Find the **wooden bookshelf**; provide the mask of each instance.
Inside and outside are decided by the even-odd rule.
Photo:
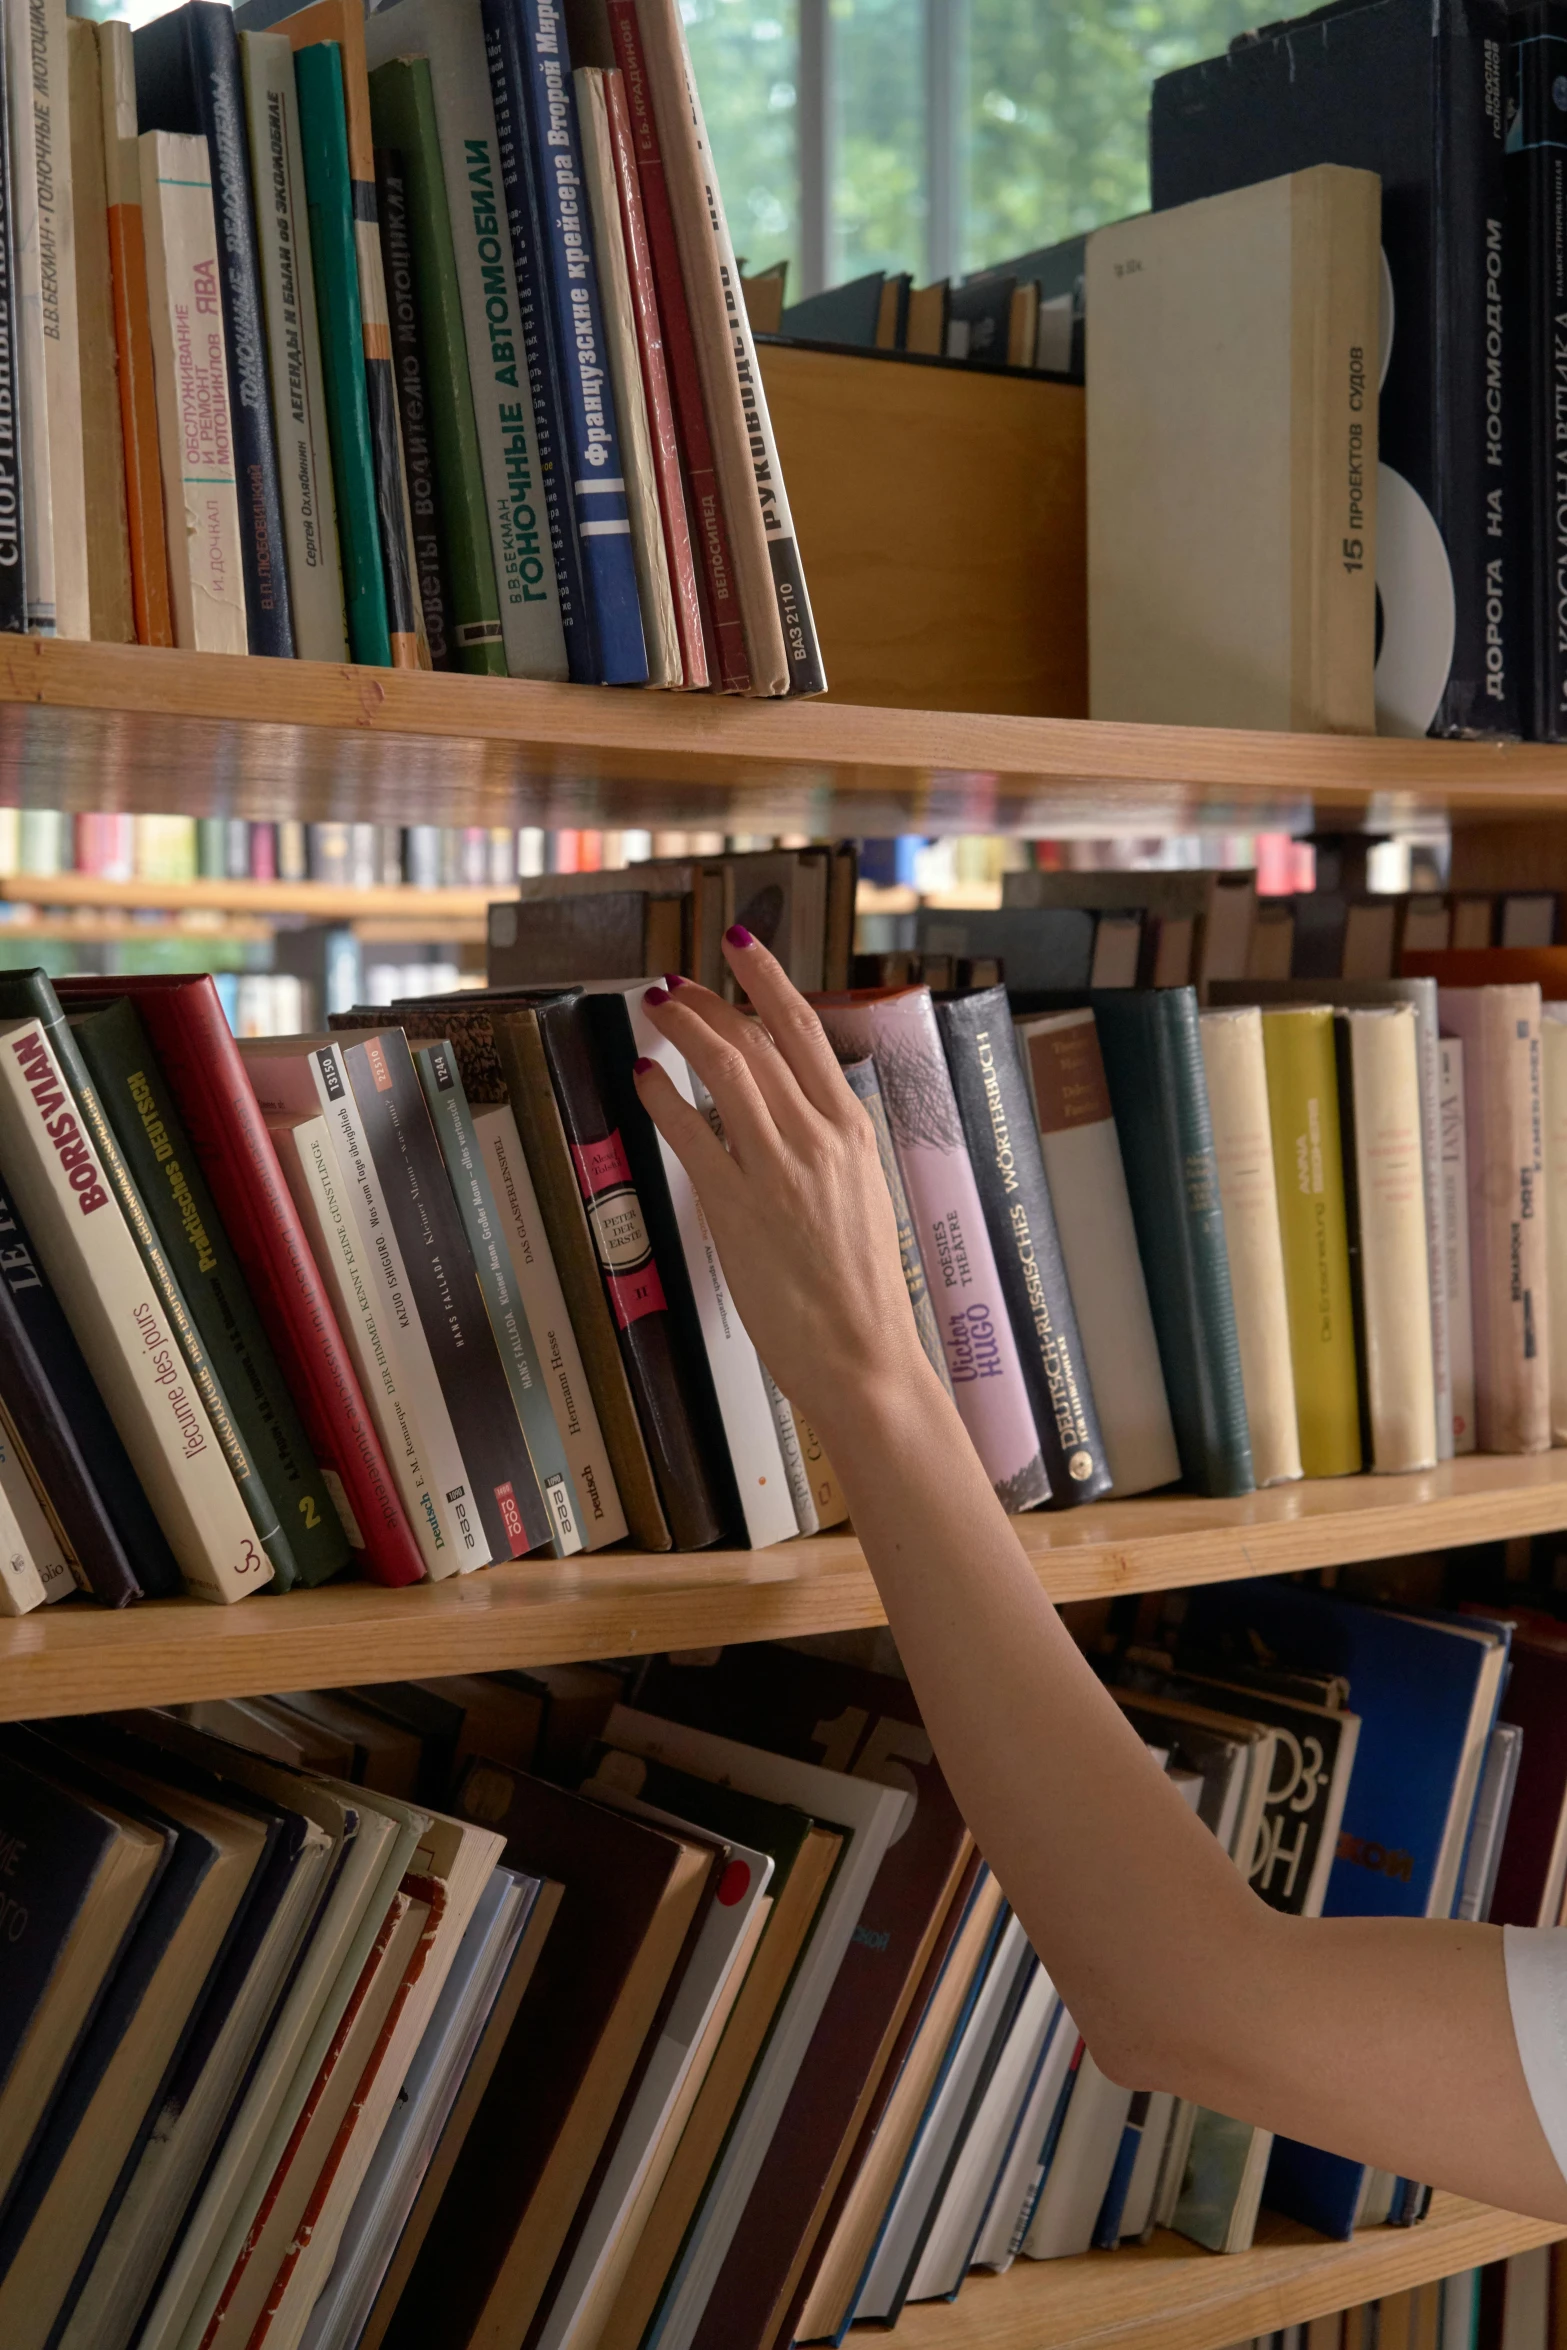
[[[73,871],[52,876],[16,875],[0,880],[0,901],[32,907],[161,912],[171,914],[202,912],[239,917],[295,916],[318,922],[347,922],[367,918],[391,918],[402,922],[425,917],[437,922],[484,925],[489,904],[508,893],[499,886],[420,889],[404,883],[357,888],[312,882],[191,879],[178,881],[113,880]]]
[[[7,795],[33,806],[214,815],[419,822],[648,825],[863,832],[1184,830],[1205,823],[1249,830],[1299,820],[1303,806],[1352,824],[1377,800],[1384,818],[1452,815],[1458,821],[1567,814],[1567,753],[1549,746],[1246,733],[841,704],[647,693],[0,636],[0,766]]]
[[[1561,2238],[1567,2231],[1438,2192],[1426,2220],[1414,2229],[1371,2228],[1347,2243],[1330,2241],[1264,2210],[1252,2251],[1220,2258],[1162,2230],[1149,2245],[1041,2263],[1018,2261],[1004,2277],[969,2276],[957,2301],[908,2307],[890,2339],[901,2350],[1222,2350],[1247,2338],[1415,2286]]]
[[[520,1561],[402,1592],[357,1582],[252,1599],[227,1609],[184,1600],[145,1604],[117,1614],[76,1600],[0,1624],[0,1718],[22,1718],[410,1676],[422,1677],[860,1628],[884,1621],[873,1583],[853,1535],[841,1532],[766,1549],[657,1555],[615,1551],[573,1562]],[[1061,1602],[1351,1563],[1567,1527],[1567,1451],[1525,1459],[1473,1456],[1420,1476],[1316,1481],[1216,1502],[1183,1495],[1102,1504],[1016,1520],[1019,1535],[1050,1595]]]

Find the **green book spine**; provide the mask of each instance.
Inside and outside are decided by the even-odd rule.
[[[312,1585],[327,1581],[349,1562],[346,1533],[288,1391],[195,1153],[133,1003],[123,997],[98,1011],[72,1017],[71,1029],[156,1234],[178,1279],[199,1338],[222,1374],[235,1427],[276,1501],[297,1579]]]
[[[1198,1492],[1217,1497],[1250,1492],[1254,1479],[1195,990],[1188,988],[1099,992],[1092,999],[1108,1090],[1122,1150],[1131,1208],[1184,1477]]]
[[[163,1312],[176,1336],[194,1386],[237,1485],[258,1540],[272,1566],[275,1589],[289,1589],[298,1579],[298,1567],[256,1463],[240,1436],[226,1394],[190,1314],[183,1291],[162,1248],[76,1040],[48,978],[41,969],[0,973],[0,1019],[35,1019],[45,1031],[145,1265]]]
[[[448,1043],[411,1048],[450,1184],[469,1242],[485,1307],[550,1523],[552,1548],[558,1557],[582,1550],[580,1501],[569,1468],[527,1316],[514,1284],[501,1224],[456,1062]]]
[[[505,676],[507,669],[453,238],[427,58],[413,57],[390,61],[369,74],[372,128],[376,146],[400,150],[409,196],[409,228],[419,314],[423,330],[425,377],[459,666],[469,672]]]
[[[227,879],[227,827],[225,819],[197,819],[196,824],[196,861],[198,878],[222,880]]]
[[[345,598],[353,659],[367,665],[391,666],[385,582],[380,543],[370,417],[364,367],[363,338],[340,46],[328,41],[297,51],[295,65],[311,250],[316,284],[329,436],[338,509]]]

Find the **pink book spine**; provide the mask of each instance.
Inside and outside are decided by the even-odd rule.
[[[636,152],[623,75],[617,68],[604,74],[604,88],[637,332],[642,376],[650,423],[660,510],[672,583],[686,688],[705,688],[709,681],[695,566],[680,470],[679,451],[637,168]]]
[[[873,1057],[960,1415],[1000,1499],[1010,1511],[1032,1508],[1050,1497],[1048,1479],[928,988],[813,997],[830,1041],[842,1062]]]

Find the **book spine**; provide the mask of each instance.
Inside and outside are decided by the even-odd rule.
[[[466,1098],[449,1045],[441,1043],[415,1048],[414,1060],[451,1189],[464,1226],[490,1326],[545,1509],[555,1556],[569,1556],[583,1549],[579,1501],[545,1385],[538,1347],[513,1279],[501,1223]]]
[[[1361,1317],[1361,1380],[1373,1468],[1385,1474],[1436,1465],[1436,1403],[1430,1343],[1429,1270],[1426,1248],[1419,1092],[1414,1014],[1412,1009],[1339,1012],[1341,1095],[1346,1061],[1353,1130],[1345,1167],[1353,1166]]]
[[[286,1180],[335,1306],[337,1327],[348,1344],[428,1574],[435,1581],[457,1571],[458,1560],[447,1534],[401,1375],[396,1344],[383,1332],[378,1282],[367,1258],[348,1183],[334,1150],[330,1126],[324,1117],[276,1113],[267,1120]]]
[[[762,1374],[795,1518],[796,1531],[802,1535],[813,1535],[820,1531],[820,1521],[791,1406],[763,1366]]]
[[[227,1603],[263,1586],[273,1575],[199,1387],[197,1374],[182,1364],[178,1334],[149,1300],[144,1260],[119,1205],[111,1177],[92,1150],[42,1021],[31,1019],[8,1024],[0,1051],[0,1119],[7,1169],[51,1277],[175,1552],[187,1587],[198,1596]]]
[[[847,1064],[843,1072],[850,1087],[865,1108],[875,1134],[879,1158],[892,1203],[897,1229],[901,1265],[922,1350],[950,1396],[954,1391],[923,1260],[894,1146],[874,1058],[868,1058]]]
[[[20,1441],[9,1410],[0,1405],[0,1497],[16,1529],[22,1551],[37,1574],[46,1605],[88,1588],[86,1576],[65,1534],[52,1501]]]
[[[202,1344],[218,1367],[236,1427],[269,1492],[279,1503],[290,1557],[300,1579],[313,1586],[340,1572],[349,1557],[346,1539],[204,1177],[133,1005],[125,1000],[73,1023],[73,1036],[132,1181],[184,1298]]]
[[[363,169],[357,169],[352,136],[354,109],[349,105],[349,170],[355,253],[359,287],[363,363],[370,444],[392,666],[411,669],[431,666],[417,583],[412,507],[399,419],[399,401],[394,372],[389,309],[378,221],[372,156],[365,157]]]
[[[578,1498],[584,1547],[591,1551],[624,1537],[626,1524],[583,1360],[542,1219],[537,1195],[511,1108],[504,1103],[475,1108],[473,1121],[478,1148],[483,1156],[517,1292],[541,1351],[543,1377]]]
[[[470,673],[505,675],[506,661],[449,208],[431,91],[428,59],[394,59],[369,77],[372,124],[378,141],[400,152],[408,191],[415,294],[423,332],[423,351],[456,666]]]
[[[348,657],[336,504],[329,457],[321,345],[309,235],[293,53],[285,35],[245,32],[240,37],[255,191],[257,252],[270,362],[273,421],[281,487],[281,510],[296,648],[299,658],[340,662]]]
[[[481,11],[495,125],[496,149],[504,195],[532,412],[537,479],[547,517],[569,669],[572,678],[592,681],[597,675],[597,653],[576,510],[571,493],[562,370],[553,308],[544,283],[545,230],[539,207],[539,185],[526,156],[529,136],[522,94],[528,77],[519,12],[493,2]]]
[[[633,1387],[631,1367],[603,1279],[599,1251],[580,1184],[578,1165],[556,1096],[537,1014],[532,1009],[516,1011],[495,1025],[493,1043],[550,1252],[569,1303],[571,1321],[631,1538],[643,1549],[669,1550],[672,1536],[639,1407],[642,1389]]]
[[[508,672],[517,677],[564,681],[569,673],[560,590],[541,503],[535,410],[528,378],[484,33],[476,10],[423,20],[451,224]],[[369,19],[366,33],[376,58],[396,55],[395,14]],[[383,53],[374,47],[383,20],[389,37]]]
[[[808,1479],[820,1529],[825,1530],[844,1522],[848,1516],[848,1503],[815,1429],[791,1406],[802,1462]]]
[[[122,1606],[142,1595],[142,1587],[118,1533],[105,1508],[81,1444],[62,1401],[51,1386],[19,1310],[13,1284],[16,1276],[8,1266],[0,1287],[0,1411],[59,1524],[75,1565],[72,1580],[108,1605]],[[30,1265],[16,1270],[28,1278],[38,1278]]]
[[[410,1300],[421,1321],[466,1467],[475,1511],[491,1558],[523,1555],[549,1539],[550,1523],[490,1332],[478,1304],[473,1262],[448,1187],[438,1147],[404,1035],[398,1029],[348,1044],[341,1056],[359,1115],[366,1147],[381,1184],[390,1225],[397,1234],[408,1276]]]
[[[1548,1286],[1552,1343],[1550,1351],[1552,1443],[1567,1442],[1567,1023],[1546,1014],[1541,1028],[1541,1067],[1544,1121],[1543,1182],[1549,1265]]]
[[[1495,986],[1472,990],[1440,991],[1443,1025],[1452,1020],[1465,1044],[1465,1086],[1478,1448],[1499,1453],[1532,1453],[1550,1447],[1548,1272],[1542,1197],[1541,1015],[1539,989],[1532,986]]]
[[[1427,1286],[1431,1299],[1431,1345],[1437,1421],[1437,1459],[1452,1458],[1452,1368],[1447,1293],[1441,1255],[1441,1228],[1440,1037],[1433,983],[1417,986],[1414,1003],[1422,1133],[1422,1162],[1428,1266]]]
[[[1567,68],[1567,9],[1550,0],[1521,11],[1512,21],[1508,46],[1509,104],[1505,177],[1509,362],[1525,377],[1515,427],[1524,437],[1514,473],[1524,492],[1520,621],[1527,661],[1524,718],[1532,740],[1567,741],[1567,631],[1558,626],[1557,613],[1567,607],[1567,441],[1557,438],[1557,321],[1567,310],[1567,137],[1563,137],[1553,88]]]
[[[1111,1101],[1126,1164],[1128,1187],[1183,1472],[1199,1491],[1214,1495],[1247,1492],[1254,1480],[1195,992],[1185,987],[1145,996],[1111,994],[1097,999],[1095,1014]]]
[[[119,416],[113,296],[108,236],[98,32],[96,25],[74,18],[67,25],[73,220],[75,230],[77,319],[81,398],[84,416],[94,423],[82,438],[90,628],[94,641],[137,642],[131,582],[123,437],[117,430],[101,428],[100,420]]]
[[[945,1002],[937,1008],[937,1020],[1034,1416],[1052,1499],[1061,1507],[1101,1498],[1110,1490],[1110,1476],[1053,1212],[1040,1145],[1004,986]]]
[[[198,137],[153,131],[141,134],[139,144],[159,431],[176,644],[189,649],[243,654],[248,648],[246,605],[213,206],[206,142]]]
[[[574,74],[586,193],[600,280],[604,339],[625,466],[625,494],[646,658],[646,681],[653,686],[680,688],[684,680],[673,593],[659,502],[659,493],[609,125],[604,72],[585,67]]]
[[[44,1578],[28,1546],[12,1504],[8,1476],[15,1459],[0,1438],[0,1617],[18,1618],[45,1604],[49,1597]]]
[[[602,75],[609,133],[651,441],[651,455],[674,605],[683,683],[687,690],[703,689],[711,682],[703,632],[701,600],[681,473],[680,453],[631,120],[622,72],[614,67]]]
[[[1440,1148],[1442,1275],[1446,1290],[1451,1358],[1451,1405],[1454,1453],[1462,1456],[1476,1449],[1476,1426],[1466,1130],[1464,1046],[1460,1040],[1444,1038],[1440,1043]],[[1549,1054],[1544,1069],[1549,1084]]]
[[[631,121],[638,178],[666,354],[681,464],[700,555],[710,682],[727,692],[746,693],[751,690],[751,667],[727,509],[708,419],[696,330],[682,272],[674,204],[643,54],[643,39],[633,0],[608,0],[610,31]]]
[[[1264,1011],[1262,1025],[1302,1463],[1307,1477],[1353,1474],[1362,1466],[1359,1395],[1356,1371],[1338,1086],[1333,1050],[1332,1013],[1319,1007]]]
[[[917,987],[860,1010],[818,1004],[824,1027],[842,1062],[873,1056],[958,1407],[999,1499],[1012,1511],[1034,1508],[1049,1498],[1049,1487],[1032,1410],[929,993]]]
[[[69,139],[67,14],[65,0],[27,0],[28,46],[31,74],[31,148],[37,188],[37,227],[43,309],[44,385],[49,443],[55,598],[55,634],[85,640],[91,636],[81,383],[77,309],[75,235]]]
[[[45,635],[56,634],[56,592],[39,205],[34,136],[30,13],[14,6],[0,20],[5,45],[7,118],[11,206],[17,293],[25,587],[28,630]]]
[[[0,36],[0,632],[24,633],[29,627],[26,562],[26,424],[24,416],[21,289],[18,277],[14,211],[15,180],[9,119],[11,56]]]
[[[685,1358],[706,1371],[747,1539],[755,1549],[795,1536],[797,1525],[761,1364],[727,1287],[717,1250],[689,1177],[642,1107],[629,1075],[638,1056],[659,1061],[685,1099],[716,1125],[714,1107],[683,1059],[654,1026],[642,1003],[643,982],[628,995],[612,993],[589,999],[597,1030],[600,1083],[618,1118],[655,1240],[667,1233],[669,1246],[660,1250],[689,1331],[696,1337]],[[689,1393],[697,1395],[701,1382],[693,1376]]]
[[[412,533],[411,552],[431,666],[439,670],[456,668],[442,549],[442,536],[426,386],[424,350],[413,272],[407,184],[399,151],[376,150],[376,195],[388,308],[392,375],[398,407]]]
[[[680,1373],[676,1339],[664,1281],[619,1126],[613,1123],[600,1089],[583,999],[570,998],[539,1008],[538,1028],[597,1257],[600,1275],[664,1509],[678,1548],[701,1548],[718,1539],[724,1528],[719,1505]]]
[[[73,1003],[106,993],[127,992],[136,1001],[295,1402],[347,1534],[372,1578],[391,1587],[421,1580],[421,1563],[275,1152],[216,991],[209,980],[172,989],[116,979],[108,989],[66,990]]]
[[[488,0],[491,12],[514,18],[520,38],[505,60],[508,76],[515,63],[522,82],[511,94],[526,126],[525,162],[534,175],[541,240],[534,253],[545,298],[552,306],[559,361],[561,461],[575,515],[597,679],[609,683],[644,684],[649,675],[639,599],[620,428],[604,324],[573,82],[563,17],[554,0]]]
[[[1375,732],[1374,654],[1376,643],[1375,549],[1377,410],[1370,354],[1377,349],[1380,282],[1380,189],[1369,174],[1316,174],[1292,182],[1290,238],[1292,287],[1292,403],[1306,442],[1292,466],[1292,479],[1307,486],[1308,511],[1299,515],[1293,535],[1291,601],[1294,614],[1290,725],[1303,731]]]
[[[1302,1477],[1284,1268],[1260,1012],[1247,1008],[1202,1015],[1201,1035],[1255,1477],[1260,1488]]]
[[[133,47],[130,26],[115,21],[98,25],[109,240],[134,613],[138,642],[170,646],[174,641],[149,306],[148,277],[139,167]]]
[[[635,5],[646,36],[654,100],[667,155],[671,137],[684,141],[695,210],[681,204],[678,178],[676,214],[688,295],[698,274],[705,290],[716,284],[719,308],[707,324],[724,339],[712,349],[712,375],[705,379],[712,421],[721,381],[741,419],[744,467],[732,486],[724,472],[725,442],[717,440],[719,463],[732,528],[738,499],[760,525],[774,604],[773,619],[785,661],[783,690],[804,695],[826,692],[827,683],[731,238],[677,0],[611,0],[611,5]],[[701,362],[706,342],[699,330],[698,357]],[[699,253],[704,231],[710,250]]]
[[[358,267],[349,172],[340,50],[328,41],[296,51],[294,60],[303,169],[320,335],[325,404],[335,490],[349,640],[355,662],[390,667],[392,652],[377,505],[377,487],[366,376]]]
[[[1087,1010],[1018,1023],[1057,1229],[1095,1397],[1114,1493],[1122,1497],[1155,1488],[1179,1476],[1180,1464],[1117,1136],[1092,1012]]]

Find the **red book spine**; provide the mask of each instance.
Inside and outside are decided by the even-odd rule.
[[[64,1001],[119,994],[133,997],[162,1063],[277,1356],[291,1384],[309,1439],[324,1470],[336,1475],[361,1537],[355,1547],[370,1578],[393,1588],[423,1580],[422,1563],[264,1121],[210,978],[176,981],[120,977],[61,982]]]
[[[608,0],[608,17],[632,132],[648,248],[656,291],[681,458],[702,557],[709,631],[708,675],[726,692],[748,693],[750,676],[729,540],[695,354],[695,347],[634,0]]]
[[[638,174],[635,141],[622,72],[612,69],[604,75],[604,88],[637,333],[642,376],[649,417],[659,501],[674,594],[678,632],[687,689],[706,688],[709,678],[700,602],[679,460],[679,451]]]

